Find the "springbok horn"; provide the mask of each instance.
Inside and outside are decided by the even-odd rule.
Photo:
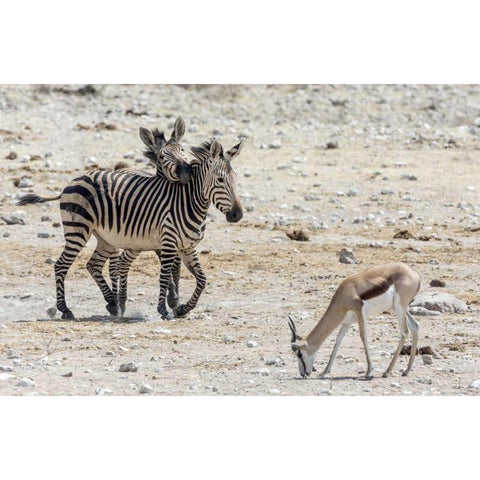
[[[294,342],[299,338],[297,334],[295,325],[291,317],[289,315],[288,317],[289,319],[288,324],[290,329],[292,333],[292,338],[291,342],[293,343]]]

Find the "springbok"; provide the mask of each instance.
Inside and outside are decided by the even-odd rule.
[[[333,332],[337,327],[341,325],[329,362],[321,376],[330,373],[332,365],[342,340],[347,330],[354,322],[358,320],[360,334],[365,350],[367,365],[366,377],[371,377],[372,367],[366,329],[367,316],[390,310],[394,310],[398,317],[400,340],[393,357],[382,377],[387,377],[391,372],[403,347],[409,331],[412,335],[412,344],[408,366],[402,375],[406,376],[411,370],[415,357],[418,340],[419,324],[408,312],[408,306],[420,289],[421,275],[404,263],[390,263],[372,267],[366,270],[348,277],[342,282],[335,292],[325,313],[307,337],[303,338],[298,335],[293,320],[289,317],[289,326],[292,334],[291,347],[298,360],[299,372],[302,378],[311,374],[316,353],[324,342]]]

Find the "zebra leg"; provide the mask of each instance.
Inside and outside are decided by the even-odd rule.
[[[120,255],[119,250],[115,248],[115,252],[110,256],[109,263],[109,273],[112,284],[112,292],[114,296],[117,305],[118,307],[118,263]]]
[[[65,239],[65,246],[62,253],[56,262],[54,267],[56,286],[56,304],[58,309],[62,314],[62,319],[69,320],[75,319],[72,312],[67,306],[65,299],[65,289],[64,285],[65,277],[70,267],[87,242],[90,235],[88,229],[86,235],[75,231],[69,231],[64,221]]]
[[[164,249],[156,252],[159,257],[161,262],[160,279],[159,281],[160,285],[160,290],[157,310],[161,315],[163,319],[171,320],[173,318],[171,313],[168,310],[166,306],[166,298],[167,290],[171,288],[172,280],[172,269],[178,256],[175,250],[169,248],[168,250]]]
[[[181,304],[174,310],[174,314],[177,318],[185,315],[196,306],[199,298],[206,285],[206,276],[200,265],[197,252],[193,249],[181,254],[183,262],[191,273],[195,276],[196,282],[196,287],[192,296],[186,304]]]
[[[177,255],[173,261],[172,270],[171,280],[168,289],[167,302],[169,307],[173,309],[179,305],[179,286],[181,263],[181,258]]]
[[[103,275],[103,268],[107,259],[116,254],[118,257],[118,250],[102,240],[103,239],[98,238],[97,246],[90,259],[87,263],[87,269],[99,287],[107,303],[106,308],[110,314],[114,316],[118,315],[118,305],[116,296],[108,285]]]
[[[128,250],[124,250],[120,256],[117,263],[117,272],[119,283],[119,295],[118,293],[120,310],[122,317],[124,315],[126,308],[127,291],[127,287],[128,273],[131,265],[140,253],[140,251]]]

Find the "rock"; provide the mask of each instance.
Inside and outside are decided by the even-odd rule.
[[[401,174],[401,179],[409,180],[410,181],[415,181],[419,179],[414,175],[408,174],[403,174],[402,176]]]
[[[151,332],[151,333],[158,334],[169,334],[172,332],[169,330],[161,327],[157,327],[156,329]]]
[[[133,362],[129,362],[120,365],[119,370],[121,372],[137,372],[138,368]]]
[[[12,367],[8,366],[1,366],[0,364],[0,372],[11,372],[13,371]]]
[[[269,392],[271,395],[277,395],[281,393],[280,390],[276,389],[270,389]]]
[[[308,232],[302,229],[298,230],[294,230],[288,231],[286,232],[286,236],[292,240],[299,241],[309,241],[310,239]]]
[[[0,381],[6,381],[10,379],[15,378],[15,376],[9,373],[0,373]]]
[[[50,234],[46,232],[38,232],[37,235],[38,238],[49,238],[50,236]]]
[[[269,369],[265,368],[261,368],[261,369],[256,370],[251,373],[257,374],[263,376],[269,376],[270,374],[270,373]]]
[[[433,279],[432,279],[430,283],[430,286],[435,287],[442,287],[442,288],[446,286],[445,282],[443,280]]]
[[[52,221],[51,217],[47,215],[45,215],[41,217],[41,221],[44,222]]]
[[[462,301],[448,293],[436,293],[425,293],[417,296],[412,304],[412,307],[422,307],[432,311],[436,311],[444,313],[464,313],[469,310],[468,306]]]
[[[2,238],[6,238],[10,237],[10,232],[4,232],[2,236],[4,237]]]
[[[57,308],[56,307],[52,307],[48,309],[47,308],[47,313],[50,318],[53,319],[55,317],[57,310]]]
[[[124,160],[125,159],[134,159],[135,157],[135,153],[133,152],[129,152],[123,155]],[[124,163],[123,161],[122,163]]]
[[[247,341],[247,347],[249,348],[253,348],[258,346],[258,343],[252,340],[248,340],[250,341]]]
[[[358,189],[354,188],[352,188],[348,190],[346,194],[348,197],[352,197],[357,196],[359,192]]]
[[[55,264],[56,262],[56,260],[52,257],[50,257],[46,259],[45,262],[47,264]]]
[[[278,149],[282,147],[282,145],[281,141],[277,139],[278,140],[275,140],[269,144],[268,143],[268,148],[271,149]]]
[[[104,388],[100,387],[95,390],[95,394],[101,396],[108,395],[112,395],[113,393],[113,391],[109,388]]]
[[[19,216],[15,215],[11,214],[13,215],[4,215],[1,217],[5,222],[8,225],[14,225],[16,224],[25,225],[25,223],[24,219]]]
[[[338,252],[339,258],[340,263],[349,264],[359,264],[360,260],[356,257],[352,250],[347,248],[343,248]]]
[[[423,353],[422,358],[424,365],[431,365],[433,363],[433,359],[431,355],[424,354]]]
[[[413,315],[420,316],[437,316],[441,315],[441,313],[437,311],[430,311],[423,307],[409,307],[409,313]]]
[[[413,234],[407,230],[402,230],[398,232],[393,236],[393,239],[416,239],[417,237]]]
[[[142,394],[148,394],[153,392],[153,388],[148,384],[142,384],[139,389],[139,393]]]
[[[35,387],[36,385],[35,381],[31,380],[33,379],[26,378],[22,378],[16,385],[16,386],[25,387]]]
[[[193,133],[197,133],[199,129],[199,128],[197,124],[191,124],[188,128],[188,132]]]
[[[231,337],[227,336],[226,336],[224,337],[223,337],[222,341],[226,344],[230,344],[234,342],[234,341]]]
[[[329,141],[327,142],[326,143],[326,149],[335,149],[339,148],[339,144],[338,141]]]
[[[16,359],[20,357],[20,356],[16,351],[12,349],[8,349],[7,354],[7,359]]]
[[[10,152],[5,158],[9,160],[15,160],[17,157],[17,153],[13,151],[10,151]]]
[[[64,374],[60,375],[63,377],[69,378],[73,376],[73,372],[69,372]]]
[[[478,380],[476,380],[471,383],[469,387],[470,388],[476,389],[480,389],[480,379]]]

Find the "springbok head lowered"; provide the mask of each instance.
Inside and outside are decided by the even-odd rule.
[[[315,369],[313,366],[315,355],[308,353],[308,342],[297,334],[297,330],[292,318],[289,316],[288,324],[292,334],[291,341],[291,347],[297,358],[299,371],[300,375],[304,378],[312,373]]]

